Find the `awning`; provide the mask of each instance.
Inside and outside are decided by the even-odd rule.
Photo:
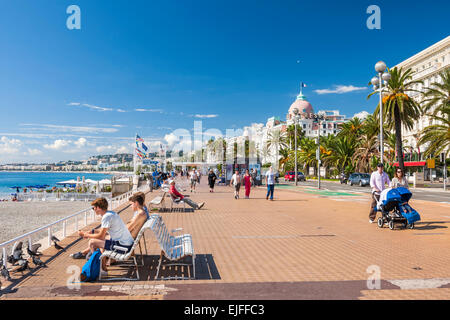
[[[426,161],[414,161],[410,162],[404,162],[404,166],[407,167],[426,166],[424,165],[426,165]],[[398,167],[399,165],[399,163],[397,162],[392,165]]]

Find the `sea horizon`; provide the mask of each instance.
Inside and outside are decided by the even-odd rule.
[[[118,173],[110,174],[112,173],[76,172],[66,172],[44,171],[0,171],[0,198],[4,198],[8,199],[12,193],[16,193],[16,190],[10,187],[17,186],[22,188],[33,185],[49,185],[50,187],[57,186],[56,183],[72,179],[76,180],[79,176],[81,181],[83,176],[87,179],[98,180],[105,179],[109,179],[116,174],[124,174],[122,173]]]

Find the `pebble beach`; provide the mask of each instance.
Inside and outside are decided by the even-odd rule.
[[[38,228],[54,222],[60,219],[71,215],[82,210],[90,207],[90,202],[78,201],[40,202],[9,202],[0,202],[0,243],[10,240],[20,235],[34,230]],[[46,232],[45,230],[42,235],[45,236]],[[33,241],[35,241],[35,236],[33,236]]]

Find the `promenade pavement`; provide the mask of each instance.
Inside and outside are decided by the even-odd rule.
[[[73,260],[68,254],[79,251],[88,244],[74,233],[60,243],[67,248],[59,252],[53,247],[44,251],[43,261],[47,261],[47,267],[14,274],[12,283],[1,279],[3,284],[0,300],[17,299],[188,299],[270,300],[323,299],[450,299],[450,205],[414,199],[409,202],[421,215],[422,219],[413,230],[381,228],[368,223],[369,194],[352,194],[291,187],[275,189],[275,201],[266,200],[264,187],[253,188],[250,199],[244,199],[243,189],[239,200],[233,199],[233,190],[227,186],[216,186],[214,193],[210,193],[205,178],[191,198],[197,202],[206,201],[205,208],[192,212],[160,212],[169,229],[182,227],[184,233],[192,234],[196,255],[196,280],[154,280],[160,249],[151,232],[147,230],[145,238],[149,256],[145,256],[145,266],[139,269],[141,279],[137,281],[107,281],[79,284],[79,288],[71,289],[66,285],[76,270],[80,271],[86,260]],[[133,269],[110,266],[109,276],[124,276]],[[125,222],[133,216],[129,206],[120,215]],[[162,271],[162,275],[181,274],[187,270],[170,269]],[[159,194],[159,190],[147,194],[146,203]],[[378,273],[381,282],[373,280]],[[84,228],[89,231],[97,223]]]

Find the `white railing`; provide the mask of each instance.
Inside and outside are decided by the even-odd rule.
[[[52,228],[62,223],[62,238],[66,237],[67,231],[67,221],[70,219],[75,219],[74,228],[73,232],[80,230],[78,229],[80,217],[81,215],[84,222],[83,227],[88,225],[88,215],[91,221],[89,223],[93,223],[95,220],[95,216],[94,212],[92,208],[88,208],[52,223],[34,230],[32,231],[0,244],[0,248],[2,249],[3,263],[4,266],[7,267],[7,247],[13,245],[19,241],[24,239],[28,239],[28,247],[31,247],[32,243],[32,236],[47,230],[48,246],[51,246],[52,240]],[[136,190],[132,190],[124,194],[118,196],[111,199],[107,199],[109,204],[109,209],[114,210],[123,204],[127,202],[130,196],[136,192],[139,191],[145,192],[148,187],[146,184]],[[84,214],[84,218],[82,215]]]
[[[21,193],[17,194],[17,199],[20,201],[86,201],[84,202],[92,201],[99,197],[111,198],[111,193],[78,193],[74,192],[66,193],[59,193],[55,192],[55,193],[40,192],[38,193],[26,193],[28,194]]]

